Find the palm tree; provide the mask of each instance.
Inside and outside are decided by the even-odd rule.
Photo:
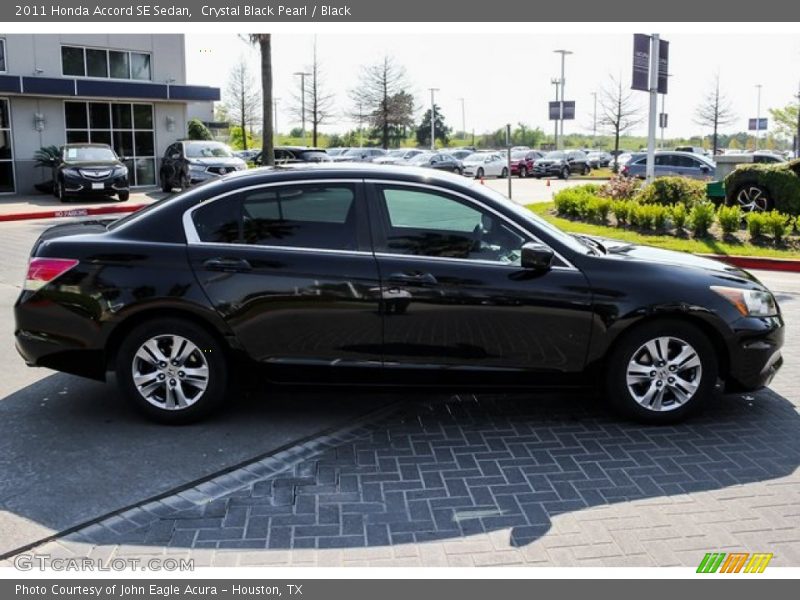
[[[249,34],[250,43],[259,47],[261,59],[262,108],[262,165],[274,166],[274,146],[273,115],[273,89],[271,55],[271,34]]]

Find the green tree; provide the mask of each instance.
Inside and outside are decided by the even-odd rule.
[[[775,131],[779,134],[786,137],[791,140],[798,132],[798,110],[799,108],[797,102],[782,108],[769,109],[770,114],[775,126]]]
[[[350,93],[353,106],[351,117],[358,120],[360,128],[364,119],[379,137],[381,147],[389,148],[392,139],[399,139],[402,131],[413,124],[413,97],[403,90],[409,88],[405,69],[394,61],[390,56],[386,55],[382,60],[372,65],[363,67],[358,84]]]
[[[213,138],[211,132],[201,120],[197,118],[195,118],[188,122],[187,133],[188,140],[212,140]]]
[[[241,126],[235,126],[230,129],[228,143],[234,150],[245,150],[249,148],[253,148],[255,145],[252,135],[248,130],[245,137],[242,134],[242,130]]]
[[[434,127],[434,139],[441,141],[442,145],[447,145],[451,129],[445,123],[445,118],[439,106],[434,105],[435,110]],[[417,128],[415,137],[418,144],[423,147],[430,147],[431,143],[431,108],[424,113],[421,123]]]

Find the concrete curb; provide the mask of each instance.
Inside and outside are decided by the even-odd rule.
[[[800,272],[800,259],[790,259],[728,255],[706,254],[699,254],[702,256],[715,259],[740,268],[747,269],[766,270],[788,272]]]
[[[85,207],[69,209],[49,210],[45,210],[5,214],[0,214],[0,222],[41,219],[58,218],[76,217],[136,212],[150,204],[133,204],[131,205],[110,205],[94,207]]]

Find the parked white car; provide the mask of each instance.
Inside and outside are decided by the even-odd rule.
[[[425,152],[424,150],[418,149],[401,148],[399,149],[390,150],[387,154],[374,159],[372,163],[379,164],[405,164],[413,158]]]
[[[489,177],[495,176],[504,178],[508,176],[508,167],[506,158],[498,153],[478,152],[470,155],[463,160],[463,174],[474,178]]]

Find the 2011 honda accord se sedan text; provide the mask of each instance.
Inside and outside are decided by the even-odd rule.
[[[46,231],[35,244],[23,290],[15,306],[17,348],[27,363],[99,379],[113,371],[125,395],[151,418],[170,423],[193,421],[234,396],[230,387],[242,367],[271,383],[289,383],[447,386],[474,389],[602,385],[610,404],[629,416],[653,423],[673,422],[696,410],[716,389],[753,390],[768,384],[782,363],[783,321],[773,295],[747,272],[698,256],[566,234],[486,187],[460,177],[429,170],[329,163],[238,172],[156,203],[121,220],[61,224]]]

